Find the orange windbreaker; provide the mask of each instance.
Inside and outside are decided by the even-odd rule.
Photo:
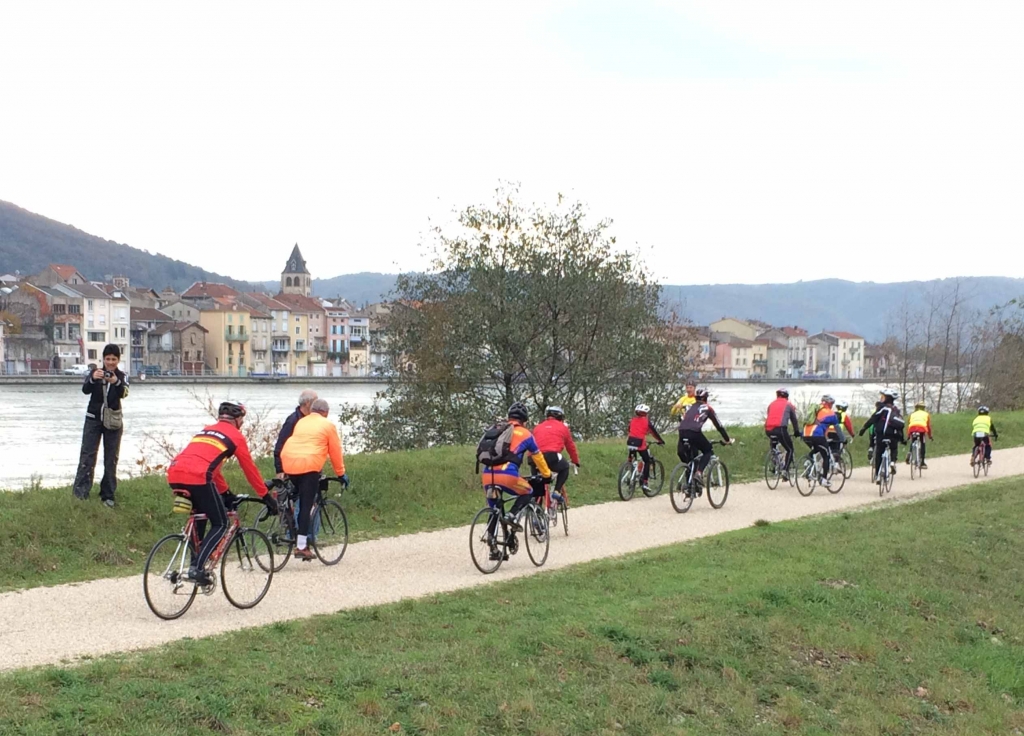
[[[286,442],[281,453],[282,468],[285,473],[292,475],[313,472],[321,472],[329,455],[337,476],[345,475],[345,470],[341,442],[335,425],[328,419],[316,413],[312,413],[297,422],[291,436]]]

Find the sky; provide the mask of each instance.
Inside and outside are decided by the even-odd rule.
[[[660,282],[677,284],[788,282],[828,277],[881,281],[984,275],[1024,276],[1024,2],[905,3],[566,1],[473,2],[269,3],[46,2],[0,4],[0,198],[83,230],[245,280],[275,279],[297,241],[314,276],[423,268],[431,226],[450,227],[456,210],[489,201],[501,181],[519,182],[524,200],[552,206],[560,193],[585,203],[594,219],[609,218],[620,247],[638,250]]]

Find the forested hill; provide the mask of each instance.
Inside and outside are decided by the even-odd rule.
[[[90,280],[101,280],[107,275],[127,275],[134,285],[153,287],[158,290],[168,286],[180,291],[199,280],[218,281],[246,289],[247,284],[174,259],[91,235],[76,228],[27,211],[11,203],[0,201],[0,273],[37,274],[49,263],[73,264]]]

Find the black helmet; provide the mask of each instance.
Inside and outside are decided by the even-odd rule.
[[[698,388],[695,392],[694,396],[697,401],[701,401],[706,402],[709,397],[709,393],[707,389],[703,388]]]
[[[527,406],[521,402],[515,402],[509,407],[507,415],[509,419],[513,419],[525,423],[528,419],[529,416]]]
[[[246,416],[246,407],[240,402],[228,400],[223,402],[219,405],[218,412],[218,416],[225,416],[233,418],[241,418]]]
[[[787,388],[779,388],[776,392],[776,396],[783,398],[789,398],[789,392]]]
[[[981,415],[985,415],[989,414],[989,407],[983,405],[979,407],[978,412]]]
[[[547,407],[546,412],[546,416],[555,418],[559,420],[564,420],[564,412],[561,407],[556,405],[552,405]]]

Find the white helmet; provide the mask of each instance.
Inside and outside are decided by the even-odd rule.
[[[635,412],[638,413],[645,413],[643,414],[649,413],[650,409],[648,405],[642,403],[635,406]]]

